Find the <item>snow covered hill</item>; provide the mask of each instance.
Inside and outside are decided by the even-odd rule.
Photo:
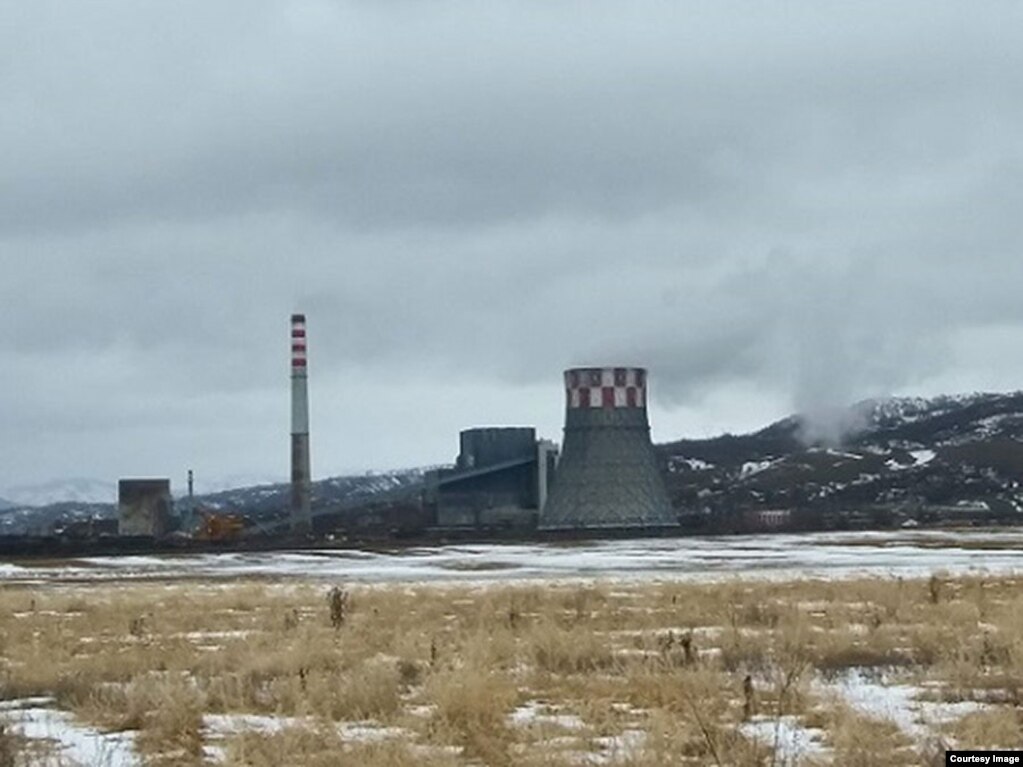
[[[829,442],[812,436],[835,431],[814,429],[805,416],[791,416],[751,434],[672,442],[657,447],[663,460],[674,505],[682,513],[731,516],[751,510],[789,509],[812,515],[866,509],[900,512],[906,508],[985,509],[1003,517],[1023,515],[1023,392],[864,401],[836,415],[844,436]],[[0,508],[0,535],[50,531],[70,522],[115,517],[116,486],[112,483],[76,480],[20,488],[1,489],[14,508]],[[415,492],[423,481],[427,468],[327,478],[313,483],[314,508],[350,506],[393,492]],[[197,496],[196,502],[204,507],[236,511],[261,521],[284,517],[290,500],[287,482],[236,488]]]
[[[729,435],[707,440],[685,440],[659,446],[669,469],[669,484],[676,506],[683,511],[727,513],[749,509],[800,509],[819,512],[876,507],[891,509],[927,506],[985,508],[1007,515],[1021,513],[1023,502],[1023,392],[1004,394],[983,393],[930,399],[908,398],[860,402],[838,417],[847,427],[840,441],[829,443],[807,437],[817,433],[802,416],[789,417],[750,435]]]
[[[113,519],[116,515],[116,484],[84,480],[73,480],[65,483],[56,482],[27,488],[13,488],[14,501],[7,508],[0,507],[0,535],[48,534],[74,523],[94,520]],[[428,467],[323,479],[312,483],[313,508],[356,503],[387,492],[416,487],[423,479]],[[196,496],[195,501],[198,506],[241,513],[255,519],[283,518],[290,502],[290,487],[287,482],[236,488]],[[179,508],[183,508],[184,501],[180,496],[175,500]]]
[[[42,507],[60,503],[79,503],[84,504],[116,502],[117,492],[116,483],[86,478],[73,478],[36,484],[15,486],[4,488],[3,493],[10,506],[23,507]]]
[[[355,502],[373,497],[383,493],[413,487],[421,483],[429,468],[415,468],[378,473],[373,472],[360,475],[338,476],[312,482],[312,500],[314,508]],[[240,510],[251,515],[260,516],[274,512],[284,513],[290,502],[290,486],[287,482],[226,490],[201,496],[196,501],[207,508]]]

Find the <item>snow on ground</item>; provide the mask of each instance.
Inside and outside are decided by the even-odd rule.
[[[204,641],[212,639],[244,639],[254,632],[248,629],[242,630],[202,631],[193,631],[174,634],[170,634],[168,638],[184,638],[193,641]]]
[[[744,479],[759,473],[771,467],[776,462],[773,460],[764,460],[762,461],[745,462],[741,467],[739,476]]]
[[[131,731],[107,733],[79,725],[70,713],[56,709],[52,698],[41,697],[4,701],[0,702],[0,716],[12,729],[28,739],[48,741],[53,745],[52,751],[32,763],[39,767],[135,767],[141,763],[134,749],[135,733]],[[213,741],[206,748],[207,758],[221,761],[225,755],[218,741],[228,736],[248,731],[272,734],[294,727],[305,728],[315,727],[315,721],[309,718],[247,714],[207,714],[204,718],[204,728],[207,738]],[[342,739],[349,742],[371,742],[391,739],[410,741],[415,737],[410,731],[396,727],[387,727],[372,721],[340,722],[335,725]]]
[[[583,729],[585,725],[581,718],[576,715],[557,713],[557,708],[549,706],[539,701],[530,701],[515,709],[508,717],[509,724],[520,727],[526,727],[532,725],[552,725],[566,729],[575,730]]]
[[[891,722],[919,747],[926,746],[936,734],[941,726],[957,720],[966,715],[984,709],[986,705],[974,701],[946,702],[922,699],[923,689],[918,686],[900,683],[895,673],[876,669],[853,668],[834,677],[816,680],[813,686],[815,692],[850,707],[858,713],[871,719]],[[742,734],[776,751],[777,765],[797,765],[805,758],[817,758],[828,754],[824,730],[803,727],[796,717],[773,718],[762,715],[740,725]]]
[[[780,767],[787,767],[799,764],[804,757],[822,757],[828,750],[823,743],[824,732],[820,729],[803,727],[796,717],[788,716],[777,719],[759,716],[743,723],[738,729],[746,737],[772,749],[775,755],[774,763]]]
[[[5,563],[0,563],[0,580],[19,577],[29,572],[27,569],[13,564]]]
[[[714,464],[708,462],[697,458],[685,458],[675,457],[671,460],[677,465],[686,465],[690,470],[697,471],[709,470],[714,468]]]
[[[834,457],[842,458],[852,460],[862,460],[862,456],[858,454],[846,452],[830,448],[826,448],[824,452]]]
[[[973,701],[945,702],[919,699],[923,691],[919,686],[897,683],[890,674],[879,673],[875,670],[851,669],[830,682],[819,682],[817,686],[820,692],[834,696],[860,713],[874,719],[890,721],[919,745],[925,744],[935,728],[942,724],[954,721],[968,714],[985,708],[984,704]]]
[[[936,453],[932,450],[926,449],[914,450],[910,452],[910,453],[914,459],[916,466],[922,466],[928,464],[936,457]]]
[[[222,737],[249,731],[273,734],[292,728],[315,728],[316,722],[314,718],[249,714],[206,714],[204,718],[204,728],[207,734],[214,737]],[[376,722],[370,720],[357,722],[336,722],[339,735],[346,741],[359,742],[370,742],[391,739],[410,739],[415,736],[410,731],[402,728],[384,726]]]
[[[77,724],[70,713],[54,709],[52,698],[30,698],[17,700],[3,701],[0,705],[0,713],[14,730],[30,740],[44,740],[53,743],[53,750],[48,754],[40,756],[31,763],[40,767],[134,767],[140,763],[134,749],[134,732],[102,733],[95,729]]]
[[[600,751],[583,754],[582,764],[605,764],[613,762],[627,762],[638,754],[643,747],[648,737],[646,731],[635,729],[624,730],[620,735],[597,737],[592,741]]]
[[[39,584],[73,581],[114,581],[198,577],[208,581],[239,577],[379,583],[408,582],[482,582],[547,579],[587,579],[717,581],[738,577],[780,580],[792,578],[843,578],[859,576],[926,577],[938,569],[952,574],[1023,574],[1023,527],[1001,530],[909,530],[866,532],[692,537],[525,544],[467,544],[393,549],[389,551],[329,549],[325,550],[211,553],[167,556],[95,557],[55,564],[0,566],[0,583]]]
[[[983,418],[976,422],[976,433],[985,437],[989,437],[995,434],[1001,426],[1004,421],[1009,421],[1016,420],[1019,416],[1015,413],[1003,413]]]
[[[247,714],[206,714],[203,719],[206,739],[213,741],[205,746],[204,751],[207,759],[215,763],[227,760],[225,750],[221,744],[224,738],[246,732],[255,732],[271,735],[293,728],[314,729],[318,722],[310,717],[299,717]],[[415,734],[404,728],[385,726],[373,721],[337,722],[335,726],[342,740],[349,743],[378,742],[388,740],[395,740],[410,743],[415,739]]]
[[[642,749],[648,736],[645,731],[633,728],[626,729],[617,735],[607,736],[587,737],[582,733],[587,727],[578,715],[559,713],[562,707],[549,705],[533,699],[516,708],[507,718],[510,725],[517,727],[553,727],[569,733],[551,736],[528,746],[521,744],[515,747],[520,750],[535,748],[568,748],[561,754],[569,757],[576,763],[582,765],[601,765],[613,762],[627,761]],[[640,712],[625,704],[628,711]]]
[[[909,464],[904,464],[894,459],[889,458],[884,464],[892,471],[900,471],[917,468],[928,464],[933,461],[936,457],[935,451],[927,449],[916,449],[908,451],[914,462]]]

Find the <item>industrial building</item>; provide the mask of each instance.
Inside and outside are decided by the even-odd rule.
[[[650,436],[647,408],[648,378],[644,368],[601,367],[571,369],[565,372],[566,415],[562,453],[550,496],[539,517],[539,529],[548,531],[598,529],[666,528],[677,527],[678,522],[671,505]]]
[[[367,502],[365,507],[337,515],[365,528],[369,521],[364,512],[370,512],[389,528],[399,529],[419,520],[437,531],[498,531],[502,530],[583,532],[589,530],[652,531],[678,528],[678,521],[665,488],[661,467],[651,442],[647,410],[648,378],[644,368],[607,367],[571,369],[565,372],[566,413],[563,452],[549,441],[538,440],[534,427],[479,427],[461,431],[454,467],[430,471],[418,493],[409,489]]]
[[[537,439],[535,429],[531,427],[489,427],[464,430],[460,434],[460,451],[453,468],[436,471],[428,478],[426,504],[435,508],[436,525],[441,528],[535,528],[538,513],[545,502],[557,459],[557,450],[552,443]]]
[[[165,535],[169,530],[172,507],[170,480],[163,478],[158,479],[120,479],[118,485],[118,535],[123,536],[139,536],[159,538]]]
[[[291,433],[291,484],[287,511],[247,527],[239,513],[197,509],[190,491],[184,528],[200,540],[213,541],[274,534],[287,526],[293,536],[341,536],[377,533],[394,537],[460,531],[523,531],[651,530],[678,526],[651,441],[647,412],[648,378],[644,368],[614,367],[576,368],[564,372],[566,411],[562,453],[553,442],[538,439],[533,426],[474,427],[460,432],[459,451],[453,467],[429,471],[420,482],[356,498],[327,501],[313,498],[310,461],[307,328],[305,314],[292,314],[290,320]],[[170,482],[166,479],[127,479],[120,482],[118,531],[121,536],[165,537],[172,528]]]

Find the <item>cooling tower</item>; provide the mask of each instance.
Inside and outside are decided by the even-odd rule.
[[[565,372],[566,415],[562,453],[549,498],[540,514],[539,529],[547,530],[674,527],[678,523],[671,507],[650,438],[647,410],[647,374],[643,368],[576,368]]]

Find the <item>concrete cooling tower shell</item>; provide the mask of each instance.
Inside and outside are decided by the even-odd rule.
[[[671,506],[650,437],[647,409],[647,376],[645,368],[573,368],[565,372],[566,414],[562,454],[548,500],[540,515],[539,529],[546,530],[648,528],[676,527],[677,520]]]

